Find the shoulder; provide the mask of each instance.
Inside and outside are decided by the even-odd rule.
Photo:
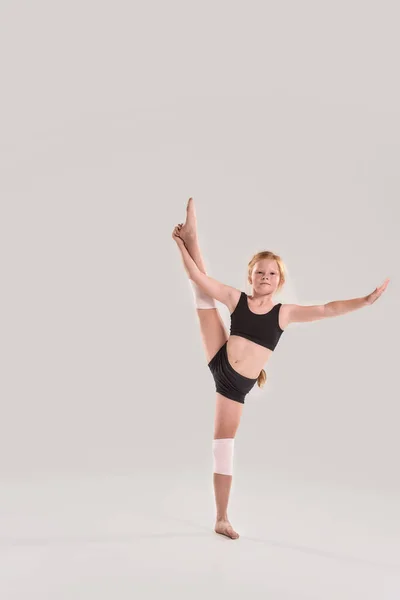
[[[230,290],[230,304],[228,307],[231,314],[234,312],[242,297],[245,296],[245,292],[233,287],[231,287]]]
[[[292,306],[294,305],[288,304],[276,303],[278,304],[274,305],[278,307],[278,313],[279,325],[282,330],[286,330],[285,329],[289,324],[291,320],[291,314]]]

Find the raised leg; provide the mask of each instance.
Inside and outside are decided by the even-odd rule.
[[[218,308],[196,308],[199,320],[201,334],[208,364],[222,346],[228,340],[229,336],[221,317]],[[197,227],[197,221],[195,212],[194,201],[190,198],[187,205],[187,216],[185,224],[180,224],[179,235],[183,240],[189,253],[200,270],[206,274],[206,266],[200,248]]]

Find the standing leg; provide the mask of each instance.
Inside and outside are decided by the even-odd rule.
[[[213,446],[214,458],[214,470],[213,479],[216,507],[217,512],[216,517],[215,532],[225,535],[233,539],[237,539],[239,535],[232,527],[229,521],[227,510],[232,482],[234,439],[239,426],[243,408],[244,405],[240,403],[227,398],[217,393]],[[217,471],[225,471],[222,474]]]
[[[244,404],[226,398],[217,392],[213,447],[214,459],[214,469],[232,471],[234,438],[239,424]],[[193,289],[207,361],[208,363],[228,339],[228,335],[214,300],[203,292],[191,281]],[[217,514],[216,517],[215,532],[225,535],[236,540],[240,536],[232,527],[228,519],[227,510],[232,482],[232,474],[214,472],[213,481]],[[197,223],[193,199],[190,198],[187,205],[187,218],[185,224],[179,225],[179,235],[183,240],[189,253],[200,270],[206,274],[206,268],[200,249],[197,228]],[[197,308],[201,305],[205,308]],[[220,468],[221,464],[225,468]]]

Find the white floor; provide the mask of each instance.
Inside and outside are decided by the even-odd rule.
[[[312,599],[329,600],[400,600],[400,538],[399,499],[394,494],[331,488],[275,475],[237,474],[232,487],[229,518],[241,536],[237,541],[213,533],[214,513],[212,478],[208,473],[159,474],[149,473],[104,476],[46,477],[21,481],[2,481],[0,485],[0,598],[7,600],[119,599],[184,598],[258,598],[294,600]]]

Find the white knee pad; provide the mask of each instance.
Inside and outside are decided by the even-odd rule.
[[[192,292],[193,290],[195,300],[196,308],[203,309],[208,309],[217,308],[214,298],[206,294],[193,280],[189,280],[192,287]]]
[[[233,471],[234,438],[226,438],[222,439],[214,439],[213,442],[214,469],[214,473],[222,474],[227,475],[232,475]]]

